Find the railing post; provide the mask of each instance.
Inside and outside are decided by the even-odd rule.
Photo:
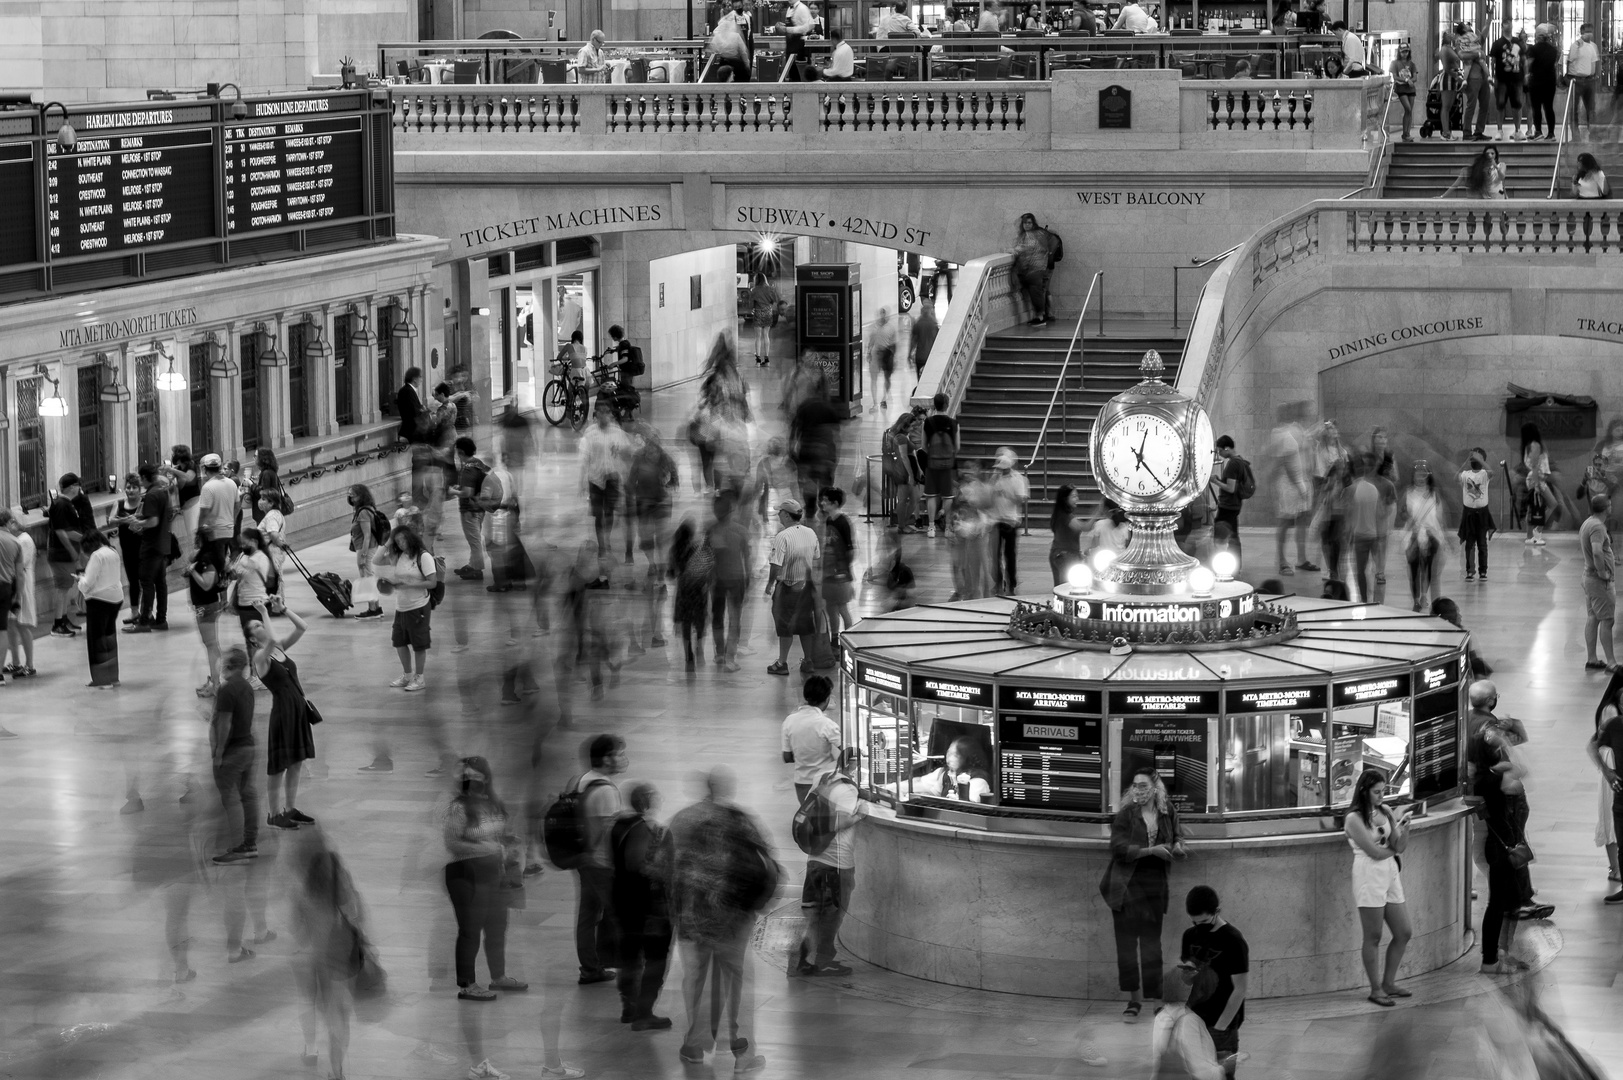
[[[1099,297],[1098,332],[1101,337],[1106,336],[1104,328],[1105,284],[1105,275],[1101,272],[1099,276]]]

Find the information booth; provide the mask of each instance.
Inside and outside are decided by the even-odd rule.
[[[1182,896],[1193,884],[1211,884],[1252,942],[1252,995],[1270,996],[1355,987],[1363,981],[1349,847],[1340,825],[1358,772],[1371,767],[1386,773],[1388,802],[1414,807],[1417,819],[1403,871],[1415,933],[1405,971],[1439,968],[1462,955],[1470,941],[1469,867],[1461,765],[1469,635],[1441,620],[1393,608],[1262,594],[1258,609],[1288,614],[1296,632],[1264,643],[1168,645],[1113,652],[1022,635],[1010,622],[1021,602],[1004,598],[910,608],[864,620],[842,636],[841,699],[845,739],[863,749],[858,782],[878,807],[859,847],[858,889],[841,940],[857,955],[889,969],[960,985],[1054,996],[1117,997],[1111,916],[1096,887],[1109,860],[1110,821],[1135,770],[1148,765],[1163,779],[1190,841],[1191,858],[1172,868],[1173,910],[1166,921],[1174,942]],[[947,750],[956,745],[960,768],[986,767],[992,795],[972,802],[938,780]]]
[[[862,301],[859,263],[831,263],[827,264],[803,264],[796,267],[797,315],[797,355],[814,363],[824,375],[828,402],[839,416],[847,418],[861,413],[864,382],[862,367]]]

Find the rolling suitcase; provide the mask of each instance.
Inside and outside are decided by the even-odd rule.
[[[312,575],[294,552],[288,550],[287,555],[310,585],[319,602],[334,618],[344,618],[348,609],[352,606],[350,582],[331,572],[324,572]]]

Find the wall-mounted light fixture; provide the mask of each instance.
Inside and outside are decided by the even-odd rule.
[[[151,344],[150,348],[154,353],[168,361],[168,366],[167,370],[158,374],[156,378],[156,384],[159,390],[174,391],[185,391],[188,387],[185,376],[174,369],[175,359],[164,347],[162,343],[155,339]]]
[[[369,307],[352,303],[348,309],[348,313],[352,319],[358,320],[359,329],[350,331],[350,346],[361,348],[372,349],[377,345],[376,335],[369,329]]]
[[[234,83],[228,82],[218,87],[214,96],[219,97],[228,89],[235,91],[236,99],[231,106],[231,118],[238,121],[246,119],[248,115],[248,110],[243,98],[241,89]]]
[[[390,298],[389,304],[398,309],[402,314],[401,320],[395,323],[391,330],[393,337],[413,340],[419,337],[420,331],[412,319],[409,303],[403,303],[398,295]],[[410,298],[409,292],[407,298],[408,302]]]
[[[56,139],[58,147],[63,150],[72,150],[76,143],[77,133],[70,121],[68,109],[63,103],[53,101],[46,104],[41,111],[41,118],[42,126],[46,124],[50,111],[53,107],[62,110],[63,119],[56,133]]]
[[[211,378],[223,379],[232,377],[239,373],[238,367],[221,335],[216,331],[209,331],[205,342],[208,349],[208,373]]]
[[[98,352],[94,358],[95,363],[110,373],[111,379],[100,387],[99,400],[104,403],[117,404],[125,403],[131,400],[131,393],[127,385],[123,380],[123,372],[118,362],[106,352]]]
[[[44,364],[38,364],[35,369],[37,374],[50,384],[52,391],[51,397],[40,399],[38,406],[38,414],[43,417],[61,418],[67,416],[69,411],[67,404],[60,394],[60,385],[57,379],[53,378]]]
[[[258,360],[261,366],[270,367],[282,367],[288,364],[287,354],[281,349],[277,334],[273,333],[263,321],[256,324],[259,348]]]
[[[307,329],[305,348],[305,357],[318,361],[326,361],[332,358],[332,348],[324,339],[324,321],[314,312],[307,312],[303,321]]]

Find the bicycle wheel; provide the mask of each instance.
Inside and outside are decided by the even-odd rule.
[[[560,425],[569,413],[569,394],[565,385],[561,380],[554,378],[545,383],[542,399],[542,408],[543,414],[549,423],[554,426]]]
[[[569,404],[569,417],[572,427],[577,431],[581,430],[587,422],[590,412],[590,396],[585,386],[576,386],[572,388]]]

